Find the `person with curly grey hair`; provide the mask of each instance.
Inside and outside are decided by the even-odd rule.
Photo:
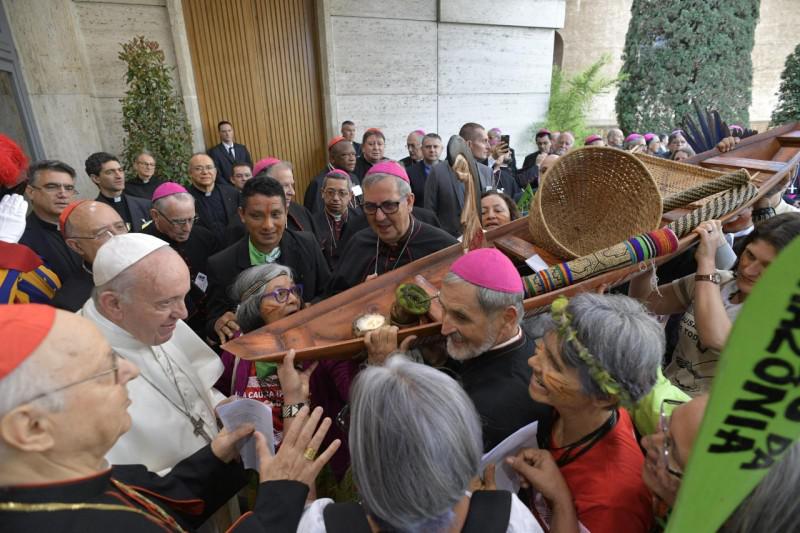
[[[481,423],[472,402],[457,382],[438,370],[410,361],[402,355],[393,355],[381,366],[370,366],[361,372],[353,384],[349,420],[341,422],[349,426],[349,445],[355,483],[358,487],[361,503],[335,504],[329,499],[318,499],[306,509],[297,531],[303,533],[349,531],[385,531],[408,532],[479,531],[537,532],[542,530],[531,513],[515,495],[505,491],[467,491],[478,474],[482,451]],[[293,357],[287,357],[281,368],[282,373],[293,370]]]
[[[539,449],[526,449],[508,461],[538,493],[532,503],[541,516],[565,516],[572,510],[583,527],[595,533],[622,531],[637,533],[650,531],[653,519],[650,495],[641,478],[644,459],[636,440],[630,416],[626,410],[647,394],[656,381],[665,343],[662,328],[638,302],[625,296],[585,293],[568,300],[562,296],[552,303],[550,323],[528,363],[534,369],[528,392],[534,400],[551,406],[550,416],[540,420],[537,437]]]

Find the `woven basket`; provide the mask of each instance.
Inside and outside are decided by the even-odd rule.
[[[640,153],[635,155],[645,166],[655,181],[663,198],[669,197],[723,175],[724,172],[715,171],[696,165],[688,164]]]
[[[585,147],[570,152],[558,160],[542,179],[539,190],[534,198],[529,216],[529,228],[534,243],[564,260],[583,256],[618,243],[633,236],[656,229],[659,225],[662,213],[662,200],[656,183],[643,163],[632,155],[618,149],[603,147]]]

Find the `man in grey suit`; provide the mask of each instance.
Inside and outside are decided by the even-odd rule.
[[[457,238],[461,233],[460,218],[464,203],[464,186],[459,180],[449,164],[444,163],[433,166],[425,184],[424,207],[435,212],[441,222],[441,228]],[[466,142],[476,160],[480,161],[488,158],[490,150],[486,130],[479,124],[470,122],[463,125],[458,133]],[[477,162],[482,191],[493,187],[492,183],[493,179],[492,170],[487,166]]]

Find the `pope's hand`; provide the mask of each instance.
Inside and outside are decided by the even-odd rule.
[[[239,452],[237,448],[237,443],[241,440],[252,434],[255,428],[254,424],[243,424],[233,431],[229,431],[224,427],[217,436],[211,441],[211,448],[212,452],[217,458],[226,463],[230,462],[235,458],[239,456]]]
[[[274,456],[270,456],[265,437],[256,431],[256,448],[259,460],[259,473],[261,482],[272,480],[296,480],[312,488],[319,472],[341,445],[341,441],[337,438],[322,453],[316,455],[331,425],[331,419],[326,417],[317,428],[324,409],[318,407],[310,414],[308,407],[303,407],[285,434],[278,451]]]

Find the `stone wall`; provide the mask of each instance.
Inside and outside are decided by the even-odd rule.
[[[631,0],[566,0],[565,26],[560,32],[564,41],[563,69],[569,74],[583,70],[605,53],[611,53],[613,63],[606,68],[605,75],[615,75],[622,66],[621,56],[630,17]],[[755,44],[752,52],[753,70],[752,103],[750,110],[751,125],[761,131],[765,129],[777,100],[776,94],[786,58],[800,42],[800,34],[797,30],[800,25],[800,2],[796,0],[761,0],[760,17],[755,33]],[[616,90],[595,99],[588,122],[603,128],[617,123],[614,102]]]
[[[125,94],[125,64],[118,57],[121,43],[140,35],[159,42],[164,51],[167,65],[176,67],[176,88],[184,94],[198,149],[203,145],[193,79],[179,0],[4,0],[4,5],[20,60],[36,125],[47,157],[64,160],[77,169],[82,197],[96,197],[96,188],[83,172],[84,160],[92,152],[101,150],[119,154],[123,146],[124,134],[121,123],[121,105],[119,101]]]
[[[512,145],[522,155],[532,149],[531,127],[544,118],[549,94],[554,34],[554,29],[563,25],[564,0],[510,0],[505,2],[481,3],[463,0],[321,0],[319,15],[320,32],[323,45],[323,84],[326,101],[328,136],[336,134],[342,120],[354,120],[359,135],[368,127],[381,127],[387,138],[386,156],[397,158],[406,157],[405,140],[408,133],[416,129],[439,133],[445,141],[465,122],[476,121],[488,128],[499,127],[512,137]]]

